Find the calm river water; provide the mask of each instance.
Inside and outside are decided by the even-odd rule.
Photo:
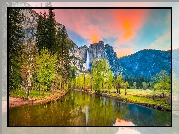
[[[28,105],[19,107],[11,108],[9,110],[9,126],[171,126],[171,112],[164,112],[155,110],[138,105],[132,104],[123,103],[119,101],[97,96],[93,94],[93,95],[88,94],[76,91],[70,91],[63,99],[47,104]]]

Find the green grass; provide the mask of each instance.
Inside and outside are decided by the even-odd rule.
[[[151,98],[148,97],[152,97],[154,94],[155,93],[151,90],[135,89],[127,89],[127,95],[125,95],[125,90],[123,89],[120,90],[121,94],[120,95],[121,99],[128,99],[128,100],[133,102],[136,103],[146,103],[151,104],[160,105],[165,108],[170,109],[171,109],[171,105],[165,100],[168,98],[155,98],[155,100],[154,100]],[[112,89],[110,95],[110,96],[117,97],[118,95],[117,93],[113,93],[117,91],[114,89]],[[155,95],[159,96],[160,94],[161,96],[162,91],[157,91],[156,91]],[[163,91],[166,95],[166,96],[170,96],[169,95],[168,91]]]
[[[39,91],[35,90],[31,90],[29,97],[29,98],[33,98],[38,99],[47,98],[51,95],[50,91],[46,91],[45,90],[44,95],[42,95],[42,91],[40,91],[40,95],[39,96]],[[27,97],[26,92],[26,90],[16,90],[14,91],[10,91],[10,95],[11,97],[26,98]],[[62,92],[63,91],[58,91],[54,94],[61,94]]]

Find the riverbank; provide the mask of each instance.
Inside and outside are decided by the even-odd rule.
[[[30,105],[42,103],[47,103],[49,102],[58,100],[67,94],[67,92],[63,91],[59,92],[56,92],[52,94],[47,94],[47,92],[44,96],[36,97],[32,95],[30,95],[30,97],[28,99],[23,96],[25,95],[17,96],[13,94],[12,96],[9,96],[9,108],[14,107],[16,107],[26,105]]]
[[[158,95],[155,96],[155,99],[153,99],[151,95],[147,95],[145,94],[144,96],[144,93],[132,95],[130,94],[124,95],[124,91],[122,90],[121,89],[121,94],[113,93],[96,93],[95,91],[87,90],[73,89],[76,91],[80,91],[90,94],[94,94],[104,97],[110,98],[112,99],[121,101],[125,103],[131,103],[143,106],[154,109],[161,111],[171,111],[171,104],[170,106],[169,101],[167,104],[165,98],[162,98]]]

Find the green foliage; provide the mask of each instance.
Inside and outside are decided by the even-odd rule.
[[[138,83],[134,82],[133,85],[136,90],[136,84]]]
[[[47,28],[46,23],[47,25],[46,20],[47,22],[46,16],[47,18],[46,12],[44,12],[43,16],[41,12],[40,14],[37,22],[38,26],[37,24],[36,39],[36,43],[39,50],[39,51],[44,47],[48,48],[48,45],[47,42],[48,44],[47,39]]]
[[[75,83],[76,73],[77,68],[73,66],[70,67],[69,76],[69,81],[70,79],[69,84],[69,85],[71,88],[75,87]]]
[[[65,26],[64,26],[60,24],[56,30],[56,28],[55,13],[54,15],[53,9],[49,9],[49,15],[47,16],[45,11],[43,15],[42,16],[42,12],[39,16],[36,35],[36,40],[39,51],[44,47],[48,49],[52,54],[57,53],[58,57],[56,58],[58,59],[56,71],[57,71],[57,74],[61,80],[59,84],[60,84],[61,87],[59,88],[64,88],[64,87],[68,88],[69,84],[71,87],[71,83],[74,83],[74,74],[76,70],[71,69],[70,63],[71,61],[69,53],[69,49],[73,46],[74,43],[68,39],[68,35]]]
[[[127,82],[122,82],[122,86],[125,90],[125,96],[127,93],[127,88],[129,87],[129,83],[126,81]]]
[[[74,79],[75,74],[74,74],[76,70],[71,70],[71,64],[70,66],[71,58],[69,54],[69,49],[72,47],[73,43],[69,41],[67,32],[65,26],[61,27],[63,28],[59,27],[56,37],[56,42],[57,46],[55,46],[59,49],[56,49],[58,54],[59,54],[58,63],[58,71],[63,77],[63,84],[68,83],[70,77],[72,76]]]
[[[48,50],[44,48],[44,49],[41,50],[39,54],[36,55],[36,76],[41,88],[42,88],[43,92],[48,87],[50,87],[52,82],[55,77],[56,79],[56,68],[57,58],[57,54],[52,55]]]
[[[10,91],[10,95],[11,97],[26,98],[26,90],[21,89],[19,90]],[[39,96],[39,94],[37,90],[31,90],[29,97],[32,98],[41,99],[49,96],[50,95],[50,91],[45,92],[44,95],[45,96]]]
[[[8,44],[9,50],[9,56],[8,54],[9,64],[8,68],[9,74],[9,89],[11,90],[18,89],[20,86],[21,81],[20,78],[20,74],[22,62],[21,62],[22,60],[21,55],[20,57],[22,50],[21,52],[21,48],[22,40],[24,36],[22,28],[22,20],[21,9],[9,9],[9,24],[8,22],[9,30],[8,34],[9,40]]]
[[[85,87],[88,89],[92,88],[91,87],[91,75],[88,73],[85,77]]]
[[[148,83],[144,82],[142,82],[143,88],[144,89],[146,90],[148,86]]]
[[[94,89],[99,91],[105,88],[106,87],[112,88],[113,73],[112,72],[110,69],[110,66],[107,60],[108,59],[99,59],[99,61],[94,60],[92,64],[92,68],[91,71],[92,69],[93,83],[93,87]]]
[[[85,75],[81,74],[76,78],[76,87],[79,88],[83,88],[84,86],[84,76]]]
[[[168,75],[166,71],[164,70],[162,70],[162,71],[153,77],[153,82],[155,83],[154,88],[158,90],[168,90],[170,93],[171,87],[171,77],[169,76]]]
[[[113,88],[113,81],[114,77],[113,76],[113,72],[111,70],[107,70],[109,71],[106,73],[107,80],[106,78],[105,87],[105,88],[110,90],[111,89]]]
[[[117,75],[117,77],[115,81],[114,82],[117,92],[118,93],[120,93],[120,89],[122,86],[123,80],[122,75],[118,74],[120,75]]]
[[[35,58],[37,51],[36,45],[35,45],[31,39],[28,40],[22,44],[22,54],[21,56],[23,60],[22,61],[23,63],[21,73],[21,79],[22,83],[21,84],[24,89],[27,89],[27,97],[28,97],[30,92],[29,91],[32,86],[32,84],[36,84],[34,82],[34,77],[33,77],[35,69]]]
[[[56,30],[55,26],[56,24],[55,19],[55,15],[53,11],[52,10],[54,9],[49,9],[49,13],[48,17],[46,21],[46,26],[47,32],[46,30],[47,35],[46,33],[47,39],[47,46],[48,44],[47,48],[54,54],[57,50],[56,45]]]

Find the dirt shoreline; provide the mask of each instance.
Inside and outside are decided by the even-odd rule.
[[[47,98],[40,99],[30,98],[27,100],[23,98],[11,97],[9,97],[9,108],[22,106],[25,105],[32,105],[42,103],[46,103],[51,101],[55,101],[58,100],[67,94],[68,93],[62,93],[64,94],[59,94],[61,95],[57,94],[51,95],[51,97]]]

